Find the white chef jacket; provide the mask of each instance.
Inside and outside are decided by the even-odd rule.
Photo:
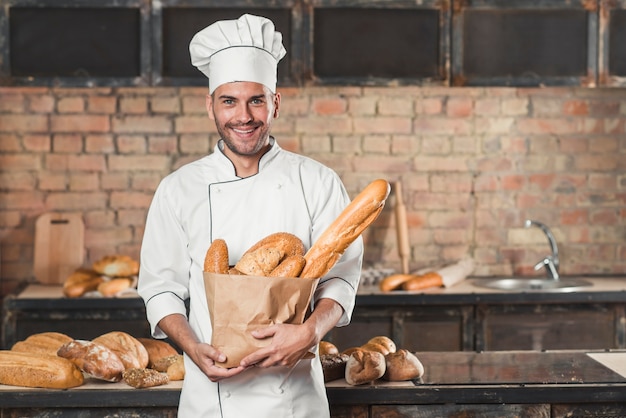
[[[185,300],[189,299],[189,323],[200,340],[210,344],[212,332],[202,274],[205,254],[212,241],[220,237],[227,242],[230,264],[234,265],[245,251],[259,240],[274,232],[290,232],[299,237],[308,249],[351,200],[336,172],[309,158],[283,150],[271,137],[272,148],[260,159],[258,174],[245,178],[237,177],[232,163],[223,153],[222,140],[217,144],[212,154],[182,167],[162,180],[156,191],[148,213],[142,246],[138,290],[146,305],[147,316],[154,338],[164,338],[165,334],[156,326],[163,317],[175,313],[186,315]],[[185,355],[186,373],[179,406],[179,417],[243,418],[248,417],[317,418],[330,416],[320,361],[316,354],[315,359],[299,361],[295,367],[251,368],[236,376],[214,383]],[[312,303],[322,298],[332,298],[343,307],[344,312],[337,326],[348,325],[352,313],[361,270],[363,244],[360,237],[349,247],[329,274],[320,280]]]

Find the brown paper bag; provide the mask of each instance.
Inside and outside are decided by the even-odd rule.
[[[204,272],[204,278],[207,301],[213,331],[211,344],[227,356],[226,362],[216,364],[224,368],[236,367],[245,356],[272,343],[270,338],[260,340],[251,336],[251,331],[279,323],[302,324],[309,309],[311,300],[319,279],[287,278],[276,278],[240,275],[217,274]]]

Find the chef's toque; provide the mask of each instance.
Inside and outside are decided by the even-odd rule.
[[[276,31],[273,22],[267,18],[245,14],[236,20],[226,20],[216,22],[195,34],[190,43],[189,47],[192,64],[208,77],[210,94],[221,84],[238,81],[248,81],[260,83],[268,87],[274,93],[276,89],[278,62],[285,56],[286,51],[282,44],[282,34]]]

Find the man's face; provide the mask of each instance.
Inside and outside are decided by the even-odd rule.
[[[280,102],[280,97],[279,93],[274,94],[264,85],[252,82],[234,82],[224,84],[215,89],[212,95],[207,97],[207,110],[210,118],[215,121],[218,132],[228,148],[234,153],[241,156],[255,156],[261,152],[268,143],[269,133],[273,119],[278,117],[278,110]]]

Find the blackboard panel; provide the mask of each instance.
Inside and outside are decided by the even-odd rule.
[[[626,76],[626,10],[613,10],[610,15],[609,32],[609,61],[608,66],[610,75],[619,76]]]
[[[439,10],[414,9],[321,8],[314,10],[314,74],[319,77],[377,77],[400,78],[439,77]]]
[[[568,77],[585,76],[587,72],[587,57],[588,31],[587,12],[583,10],[466,10],[463,17],[463,72],[465,77]]]
[[[140,77],[140,14],[138,9],[127,8],[29,8],[14,7],[9,12],[9,34],[10,70],[12,76],[37,77]]]
[[[233,8],[229,9],[221,8],[217,9],[211,8],[163,8],[163,45],[162,58],[163,62],[162,75],[168,77],[179,77],[204,78],[204,75],[191,64],[189,52],[189,42],[197,32],[219,20],[227,20],[238,19],[242,14],[247,13],[265,17],[273,21],[277,30],[282,33],[283,43],[288,55],[279,62],[278,69],[278,80],[284,80],[290,76],[289,59],[291,40],[291,13],[289,9],[240,9]]]

